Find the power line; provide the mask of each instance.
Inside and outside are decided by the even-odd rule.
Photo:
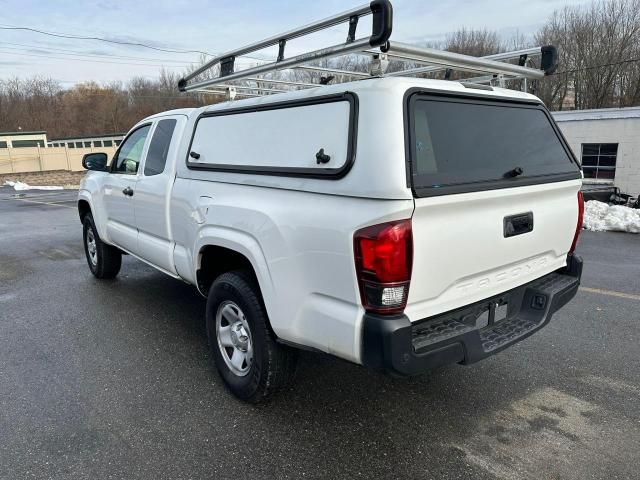
[[[92,57],[102,57],[116,59],[126,59],[142,61],[156,61],[178,63],[184,65],[185,60],[176,60],[160,58],[146,58],[133,56],[113,55],[105,53],[101,54],[97,53],[85,53],[76,50],[56,48],[47,46],[40,45],[26,44],[6,42],[2,42],[1,46],[6,49],[12,47],[6,47],[3,45],[9,45],[45,51],[66,52],[77,55]],[[35,53],[28,50],[25,50],[29,53]],[[19,49],[11,48],[17,50],[22,50],[24,49]]]
[[[578,68],[569,70],[565,70],[560,72],[556,72],[550,75],[553,76],[560,75],[564,74],[590,70],[600,68],[619,65],[629,63],[640,62],[640,58],[632,58],[634,59],[629,59],[616,62],[612,62],[593,66]]]
[[[135,46],[171,53],[193,53],[214,56],[211,53],[199,50],[183,50],[163,48],[136,42],[131,42],[120,40],[109,39],[98,37],[74,35],[66,33],[52,32],[45,31],[29,27],[16,26],[10,25],[2,25],[0,29],[7,30],[14,30],[27,31],[50,36],[61,38],[80,40],[91,40],[104,42],[113,44]]]
[[[95,60],[79,58],[73,58],[61,57],[54,55],[49,55],[29,53],[20,53],[2,50],[0,46],[0,52],[6,55],[25,56],[44,58],[55,60],[62,60],[95,63],[106,64],[129,65],[138,66],[159,67],[182,68],[189,67],[191,64],[177,65],[152,64],[146,63],[121,62],[104,60]],[[64,54],[56,54],[60,56]]]
[[[37,29],[30,27],[7,25],[0,25],[1,30],[27,31],[59,38],[63,38],[77,40],[88,40],[99,41],[113,44],[122,45],[134,46],[146,48],[169,53],[195,53],[214,57],[218,55],[216,53],[200,50],[174,49],[158,47],[139,42],[131,42],[120,40],[108,39],[100,37],[86,36],[77,35],[59,32],[51,32]],[[262,61],[271,61],[269,59],[247,56],[243,56],[246,58]]]

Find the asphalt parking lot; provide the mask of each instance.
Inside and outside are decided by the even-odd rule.
[[[534,479],[639,478],[640,466],[640,235],[584,232],[578,247],[586,262],[582,289],[572,303],[556,314],[551,324],[520,344],[473,366],[450,366],[410,380],[390,378],[320,354],[302,353],[296,385],[268,404],[253,408],[231,398],[209,364],[203,319],[204,302],[194,289],[126,256],[118,280],[102,283],[91,276],[84,258],[74,192],[30,192],[18,199],[11,188],[0,187],[0,479],[47,478],[171,478],[405,478]]]

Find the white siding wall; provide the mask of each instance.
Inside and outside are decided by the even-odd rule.
[[[47,139],[46,134],[15,134],[13,135],[10,134],[6,135],[0,135],[0,141],[7,142],[9,148],[13,146],[12,141],[31,140],[39,140],[43,141],[45,146],[47,145]]]
[[[629,118],[625,119],[611,119],[559,121],[558,125],[566,138],[579,161],[581,157],[581,143],[618,143],[618,151],[616,164],[615,183],[623,192],[635,195],[640,194],[640,118]]]

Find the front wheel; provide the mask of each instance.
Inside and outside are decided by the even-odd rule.
[[[234,271],[222,275],[215,280],[210,289],[207,302],[206,320],[210,351],[221,378],[234,395],[240,399],[252,403],[259,403],[286,386],[292,381],[297,363],[297,351],[289,347],[278,344],[268,322],[268,318],[260,296],[259,289],[252,275],[244,271]]]
[[[86,214],[83,220],[83,236],[85,253],[88,265],[94,276],[101,279],[111,279],[116,277],[120,270],[122,253],[116,248],[106,244],[100,239],[91,214]]]

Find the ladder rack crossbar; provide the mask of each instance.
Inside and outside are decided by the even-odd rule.
[[[370,78],[370,74],[363,72],[344,70],[325,67],[311,66],[304,65],[293,67],[296,69],[311,71],[315,71],[321,73],[327,73],[354,77],[361,78]]]
[[[446,68],[451,68],[459,70],[483,73],[489,73],[511,75],[519,75],[527,78],[538,79],[542,78],[546,75],[544,71],[528,67],[521,66],[480,57],[474,57],[447,51],[429,48],[419,47],[407,44],[392,42],[389,47],[388,54],[401,59],[414,62],[436,64]]]
[[[260,82],[273,84],[280,85],[285,85],[299,87],[306,87],[310,88],[320,86],[320,84],[303,82],[293,81],[274,79],[270,79],[262,77],[247,77],[242,80],[249,81]]]
[[[218,89],[215,87],[212,89],[208,89],[206,88],[193,90],[193,92],[205,94],[210,95],[226,95],[228,96],[230,92],[230,88]],[[266,95],[274,95],[278,92],[267,92],[262,94],[246,92],[236,91],[235,94],[236,97],[253,98],[262,97]]]
[[[523,49],[515,51],[505,52],[484,56],[479,58],[498,61],[511,60],[520,58],[523,55],[534,57],[542,55],[542,47],[531,47],[533,48]],[[419,67],[403,70],[388,73],[387,76],[404,76],[425,73],[430,73],[445,70],[445,67],[430,65],[432,66]],[[366,53],[375,54],[379,53],[372,50],[370,50]],[[393,54],[389,56],[393,58]]]

